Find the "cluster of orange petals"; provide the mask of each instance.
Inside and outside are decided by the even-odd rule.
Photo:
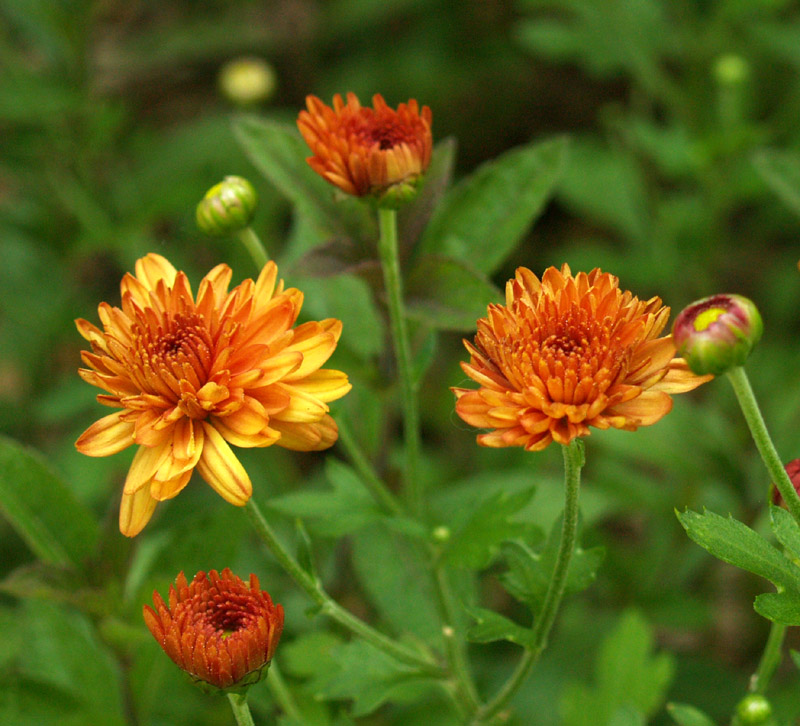
[[[390,108],[379,93],[373,97],[373,108],[362,107],[355,94],[348,92],[346,104],[340,94],[334,95],[332,108],[323,103],[319,98],[309,95],[306,100],[308,110],[300,112],[297,124],[300,131],[314,155],[306,160],[318,174],[347,193],[358,196],[382,194],[396,185],[414,184],[426,170],[430,162],[432,151],[432,115],[429,107],[425,106],[420,111],[417,101],[412,99],[406,104],[400,104],[396,111]]]
[[[221,689],[251,684],[259,680],[272,659],[283,629],[284,613],[282,605],[274,605],[268,593],[261,591],[258,578],[252,573],[247,584],[227,568],[222,571],[198,572],[189,584],[183,572],[178,575],[175,585],[170,585],[167,605],[157,591],[153,595],[154,608],[144,605],[143,612],[145,623],[156,640],[175,663],[194,678]]]
[[[492,430],[478,436],[478,443],[492,447],[519,446],[539,451],[554,441],[563,445],[590,433],[589,427],[632,430],[655,423],[672,409],[671,394],[689,391],[712,377],[693,375],[682,358],[676,358],[672,336],[659,337],[670,313],[658,297],[645,301],[619,289],[617,277],[599,270],[573,275],[566,264],[560,270],[551,266],[539,280],[530,270],[520,267],[506,288],[506,305],[489,305],[487,317],[479,320],[474,344],[464,341],[472,359],[461,367],[481,388],[475,389],[455,388],[457,414],[472,426]]]
[[[120,513],[120,530],[132,537],[147,524],[158,501],[175,497],[186,485],[195,469],[228,503],[245,505],[252,493],[251,480],[228,444],[243,447],[262,447],[276,444],[295,450],[320,450],[333,445],[339,433],[326,404],[343,396],[351,387],[344,372],[320,369],[336,348],[342,324],[333,318],[294,326],[302,304],[303,294],[278,282],[276,265],[269,261],[256,281],[246,280],[229,292],[231,268],[219,264],[205,276],[194,299],[187,277],[159,255],[150,254],[136,262],[134,275],[126,274],[121,283],[121,309],[101,302],[98,311],[103,330],[82,319],[76,321],[79,332],[91,344],[92,352],[82,352],[81,378],[107,392],[98,396],[100,403],[120,410],[96,421],[75,443],[79,451],[90,456],[112,455],[135,443],[139,445],[124,485]]]

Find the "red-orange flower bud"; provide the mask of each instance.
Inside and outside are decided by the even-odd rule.
[[[373,195],[381,206],[396,206],[412,198],[431,160],[432,148],[432,113],[426,105],[421,108],[413,98],[395,110],[389,107],[380,94],[373,95],[373,108],[362,107],[355,94],[348,92],[346,104],[339,93],[333,97],[333,108],[311,94],[306,100],[308,110],[300,112],[297,123],[300,131],[313,153],[307,160],[310,166],[325,179],[347,193],[357,196]]]
[[[266,674],[283,629],[284,613],[282,605],[274,605],[268,593],[260,590],[258,578],[251,573],[248,585],[227,568],[222,571],[198,572],[190,584],[182,571],[170,587],[167,605],[157,591],[153,595],[155,610],[145,604],[143,614],[147,627],[170,658],[200,685],[206,684],[219,689],[243,689],[261,680]]]

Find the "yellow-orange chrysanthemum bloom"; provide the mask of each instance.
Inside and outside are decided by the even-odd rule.
[[[358,196],[371,195],[382,196],[391,189],[413,188],[427,169],[432,155],[432,116],[430,108],[425,105],[420,111],[417,101],[412,99],[406,104],[400,104],[396,111],[387,106],[382,96],[377,93],[373,98],[373,108],[362,107],[355,94],[348,92],[346,104],[338,93],[334,96],[332,109],[312,94],[306,98],[307,111],[301,111],[297,123],[300,131],[314,155],[306,160],[318,174],[347,193]]]
[[[515,277],[506,284],[506,305],[489,305],[487,317],[479,320],[474,345],[464,340],[472,359],[461,366],[468,376],[481,385],[478,390],[455,388],[457,414],[470,425],[492,430],[477,437],[479,444],[492,447],[521,446],[529,450],[541,450],[554,441],[563,445],[590,433],[589,427],[632,430],[655,423],[672,409],[671,394],[689,391],[712,377],[693,375],[682,358],[676,358],[672,336],[658,337],[668,321],[669,311],[657,296],[645,302],[618,287],[618,278],[598,269],[573,276],[567,264],[559,270],[551,266],[540,280],[527,268],[518,268]]]
[[[216,571],[198,572],[189,584],[183,572],[178,575],[175,585],[170,586],[167,605],[157,591],[153,593],[154,608],[143,606],[143,616],[148,629],[170,658],[197,681],[222,689],[252,685],[263,677],[273,657],[283,629],[284,613],[281,605],[274,605],[268,593],[261,590],[257,575],[251,574],[247,584],[225,567],[221,574]]]
[[[195,301],[186,275],[156,253],[137,260],[134,275],[126,274],[121,283],[121,309],[101,302],[97,311],[104,330],[82,319],[76,321],[79,332],[91,344],[92,352],[82,352],[81,378],[108,392],[97,396],[100,403],[120,410],[92,424],[75,443],[79,451],[90,456],[108,456],[135,444],[139,445],[124,485],[120,513],[120,531],[134,537],[148,522],[158,501],[174,497],[186,486],[194,469],[228,502],[242,507],[253,493],[250,478],[229,446],[262,447],[274,444],[305,451],[325,449],[334,443],[339,433],[326,404],[344,395],[351,387],[344,372],[320,369],[334,351],[341,332],[341,321],[331,319],[294,326],[303,301],[302,293],[277,281],[277,266],[269,261],[256,281],[248,279],[229,292],[231,269],[222,263],[209,272],[201,282]]]

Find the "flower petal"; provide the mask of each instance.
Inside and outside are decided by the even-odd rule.
[[[104,417],[92,424],[76,441],[76,448],[83,454],[95,457],[99,457],[111,455],[123,450],[134,443],[133,435],[135,426],[132,422],[120,420],[124,412],[118,412]]]
[[[129,494],[123,493],[119,516],[119,525],[121,533],[129,538],[138,534],[149,521],[155,509],[157,502],[150,494],[150,485],[141,487],[134,492]]]
[[[171,440],[167,440],[161,445],[152,447],[144,446],[139,446],[128,471],[123,490],[124,494],[133,494],[146,485],[149,492],[149,485],[159,467],[165,462],[170,455],[171,449]]]
[[[299,451],[319,451],[327,449],[335,443],[338,437],[338,428],[334,420],[328,414],[318,421],[313,423],[297,423],[282,421],[272,421],[272,427],[281,433],[281,438],[275,443],[284,448]]]
[[[244,468],[223,438],[215,428],[207,422],[203,422],[203,428],[205,436],[203,451],[196,468],[200,474],[212,488],[229,503],[239,506],[246,504],[252,494],[252,484]]]
[[[291,389],[299,390],[325,403],[339,399],[351,390],[353,386],[349,383],[347,375],[343,372],[331,369],[321,369],[300,380],[292,381]]]

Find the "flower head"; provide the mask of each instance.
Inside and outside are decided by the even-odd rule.
[[[676,354],[671,337],[657,337],[667,322],[669,311],[657,297],[644,301],[619,289],[617,278],[598,269],[573,276],[567,264],[560,269],[548,268],[540,281],[530,270],[521,267],[506,285],[506,305],[489,305],[487,317],[479,320],[474,344],[464,340],[471,362],[460,364],[469,377],[481,385],[479,389],[453,388],[457,397],[456,412],[467,424],[493,430],[478,436],[478,444],[493,447],[518,446],[540,451],[554,441],[563,445],[590,433],[589,427],[632,430],[655,423],[672,409],[670,394],[691,390],[711,377],[696,377]]]
[[[144,605],[143,614],[147,627],[169,657],[195,680],[222,689],[250,686],[263,678],[272,659],[283,629],[284,613],[282,605],[274,605],[268,593],[260,590],[259,579],[252,573],[247,584],[227,568],[222,571],[198,572],[189,584],[183,572],[178,575],[175,585],[170,585],[167,605],[157,591],[153,595],[154,608]]]
[[[396,111],[390,108],[379,93],[373,97],[373,108],[363,108],[355,94],[348,92],[346,104],[338,93],[334,96],[332,109],[315,96],[306,97],[307,111],[301,111],[297,122],[300,131],[313,153],[307,162],[321,176],[347,193],[357,196],[373,195],[386,204],[402,202],[412,196],[430,162],[432,151],[432,113],[426,105],[420,111],[417,101],[412,99],[406,104],[400,104]]]
[[[124,485],[120,513],[120,530],[132,537],[148,523],[157,502],[174,497],[184,488],[195,468],[211,487],[232,504],[243,506],[252,494],[251,480],[229,446],[260,447],[276,444],[295,450],[320,450],[333,445],[339,433],[326,404],[343,396],[351,387],[344,373],[320,368],[334,351],[341,332],[341,322],[331,319],[294,326],[304,295],[294,288],[284,290],[273,261],[266,264],[256,282],[248,279],[228,293],[232,269],[220,264],[205,276],[194,299],[187,277],[159,255],[150,254],[136,262],[134,275],[126,274],[121,283],[121,309],[101,302],[98,311],[103,330],[82,319],[76,321],[79,332],[92,346],[81,354],[87,368],[78,371],[83,379],[107,392],[97,396],[102,404],[119,410],[93,423],[75,443],[79,451],[90,456],[109,456],[133,444],[139,444]]]
[[[196,208],[196,219],[199,229],[206,234],[214,236],[230,234],[246,228],[252,220],[258,200],[257,192],[247,179],[237,176],[226,176],[223,181],[210,188]]]
[[[684,309],[677,317],[673,326],[673,336],[677,349],[694,372],[701,374],[709,373],[719,375],[736,366],[742,365],[762,335],[763,325],[759,311],[750,299],[734,294],[719,294],[696,301]]]

